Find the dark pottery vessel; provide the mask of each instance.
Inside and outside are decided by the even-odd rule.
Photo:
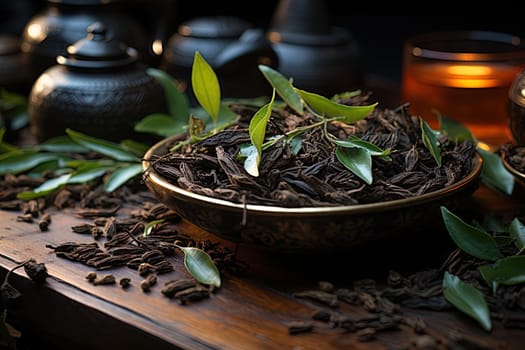
[[[10,91],[23,94],[27,94],[30,87],[28,81],[27,70],[25,68],[21,59],[21,55],[19,38],[17,36],[10,34],[0,33],[0,87],[4,88]]]
[[[168,110],[163,88],[154,78],[147,73],[147,68],[140,60],[136,50],[119,41],[108,39],[105,27],[99,22],[88,27],[88,36],[67,48],[68,56],[57,56],[58,64],[48,69],[37,79],[30,93],[28,103],[31,131],[39,142],[55,136],[64,135],[67,128],[105,139],[117,141],[127,138],[140,138],[144,136],[133,132],[134,125],[145,116],[152,113],[164,113]]]
[[[168,40],[161,67],[188,87],[187,92],[194,102],[191,86],[191,72],[195,52],[198,50],[215,71],[221,83],[222,98],[251,98],[271,95],[271,88],[258,68],[258,64],[263,64],[276,68],[278,64],[276,53],[266,39],[262,30],[255,28],[248,22],[236,17],[223,16],[215,17],[201,17],[190,20],[181,24],[175,34]]]
[[[60,55],[66,55],[68,46],[85,37],[86,28],[94,22],[101,22],[105,24],[108,37],[123,41],[140,52],[143,52],[148,49],[147,34],[141,23],[124,11],[124,0],[47,0],[46,6],[38,13],[31,18],[24,28],[21,40],[21,47],[26,65],[30,71],[30,75],[33,81],[45,70],[56,63],[55,58]]]
[[[333,26],[329,23],[327,11],[323,0],[281,0],[278,4],[266,35],[272,46],[277,53],[279,61],[279,71],[284,75],[294,79],[295,86],[327,96],[346,91],[362,89],[364,81],[363,66],[360,47],[351,34],[347,29]]]

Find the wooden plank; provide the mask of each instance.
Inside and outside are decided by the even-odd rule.
[[[320,306],[293,297],[293,292],[306,288],[313,288],[320,278],[327,277],[338,283],[350,283],[354,279],[371,275],[385,278],[386,267],[405,266],[418,262],[417,269],[434,261],[405,256],[408,251],[420,258],[428,254],[425,247],[395,252],[381,260],[378,251],[387,252],[391,247],[380,248],[359,266],[359,261],[347,256],[327,257],[293,257],[276,255],[240,246],[238,253],[251,267],[247,275],[235,275],[225,272],[222,286],[206,300],[189,305],[182,305],[161,295],[160,289],[165,281],[188,275],[184,268],[181,254],[171,259],[176,269],[171,273],[159,276],[158,284],[147,294],[138,287],[142,277],[129,268],[118,268],[106,272],[114,274],[117,278],[128,277],[132,280],[131,288],[124,290],[117,286],[94,286],[86,281],[85,276],[92,268],[57,257],[46,245],[57,245],[67,241],[93,242],[93,237],[71,233],[70,226],[90,221],[77,218],[67,210],[52,213],[52,223],[48,232],[40,232],[36,223],[17,222],[14,212],[0,212],[0,265],[4,272],[25,259],[33,258],[46,264],[50,274],[48,282],[43,286],[34,285],[20,269],[15,273],[12,284],[23,292],[24,300],[9,313],[18,321],[30,324],[30,329],[44,330],[53,341],[82,348],[113,349],[116,343],[130,344],[156,344],[153,348],[216,349],[280,349],[287,348],[316,349],[338,349],[351,347],[357,349],[384,349],[404,346],[415,335],[411,329],[404,327],[399,331],[379,333],[374,342],[360,342],[355,333],[346,333],[327,324],[317,323],[313,333],[289,335],[287,326],[292,320],[310,321],[312,312]],[[428,326],[428,331],[446,339],[449,329],[455,329],[471,336],[490,347],[519,348],[525,335],[524,331],[505,329],[497,322],[492,333],[487,333],[481,330],[474,321],[458,312],[429,312],[403,310],[407,315],[424,317]],[[218,239],[188,223],[182,221],[176,229],[201,238]],[[484,189],[476,192],[473,202],[482,209],[496,198]],[[523,209],[521,202],[512,202],[510,208],[503,204],[501,210]],[[363,309],[345,305],[344,310],[362,316]],[[382,268],[374,270],[373,265],[382,261]],[[395,261],[397,255],[402,262]]]

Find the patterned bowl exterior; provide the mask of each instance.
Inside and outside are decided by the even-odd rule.
[[[273,206],[251,205],[244,205],[192,193],[169,182],[150,168],[150,158],[167,154],[170,137],[152,146],[145,155],[143,163],[145,184],[160,202],[175,211],[184,219],[214,235],[235,242],[280,253],[292,253],[305,254],[324,252],[345,251],[371,242],[393,237],[414,229],[425,231],[429,224],[440,217],[440,206],[446,206],[451,210],[457,208],[479,187],[482,164],[482,158],[478,155],[474,162],[474,169],[467,177],[444,189],[412,198],[365,204],[346,206],[289,208]]]

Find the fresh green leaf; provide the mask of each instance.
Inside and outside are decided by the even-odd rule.
[[[132,153],[138,157],[142,158],[144,154],[145,154],[150,147],[150,145],[144,144],[144,143],[129,139],[128,139],[121,141],[121,145],[123,149]]]
[[[293,87],[292,82],[284,77],[281,73],[268,66],[264,65],[259,65],[258,68],[263,74],[266,79],[275,90],[280,97],[287,103],[287,105],[300,115],[304,114],[303,113],[303,107],[301,97]]]
[[[101,177],[111,168],[106,166],[99,167],[91,166],[80,168],[69,174],[71,175],[67,182],[68,183],[86,183],[93,180]]]
[[[471,285],[463,281],[458,277],[445,271],[443,282],[443,292],[444,296],[447,300],[461,311],[476,320],[486,331],[490,331],[492,328],[492,323],[488,306],[483,294],[477,289]]]
[[[143,235],[145,237],[149,236],[155,227],[159,224],[164,222],[164,219],[156,219],[158,220],[153,220],[147,223],[144,228]]]
[[[447,117],[443,115],[437,111],[436,111],[438,119],[439,127],[441,131],[447,134],[449,140],[456,142],[468,140],[476,141],[475,137],[469,129],[465,125],[458,121]]]
[[[494,294],[499,285],[513,285],[525,282],[525,256],[510,256],[501,259],[492,264],[485,265],[478,267],[481,275],[488,285],[492,287]]]
[[[36,188],[31,191],[26,191],[20,192],[17,196],[18,199],[22,199],[26,200],[38,198],[46,196],[51,193],[63,187],[68,181],[72,174],[69,173],[56,177],[52,179],[48,180]]]
[[[352,123],[363,119],[373,112],[378,103],[362,106],[356,106],[340,104],[332,101],[323,96],[295,88],[295,89],[306,103],[312,107],[315,111],[329,117],[344,117],[344,122],[348,123]]]
[[[221,96],[219,81],[213,69],[202,56],[199,51],[196,51],[194,57],[192,68],[191,82],[193,91],[196,98],[199,103],[207,113],[211,116],[213,121],[216,122],[218,118]]]
[[[49,153],[39,153],[34,151],[22,150],[14,150],[16,151],[5,153],[0,155],[0,175],[4,175],[9,173],[13,174],[17,174],[25,172],[45,162],[58,159],[59,157],[58,155]]]
[[[254,145],[250,144],[248,145],[241,145],[239,152],[240,156],[244,157],[244,161],[243,166],[246,171],[253,176],[259,176],[258,168],[260,155],[257,149]]]
[[[351,148],[337,146],[336,151],[336,156],[339,161],[342,164],[353,173],[365,182],[365,183],[370,184],[373,182],[372,167],[372,160],[370,152],[366,149],[357,147]]]
[[[449,234],[458,247],[465,252],[470,255],[484,260],[495,261],[503,257],[498,248],[498,244],[493,237],[484,231],[476,227],[466,223],[456,215],[449,211],[446,207],[442,206],[441,209],[442,219]]]
[[[262,150],[262,145],[263,145],[266,132],[266,127],[269,119],[270,119],[274,101],[275,97],[275,90],[274,88],[271,100],[269,103],[260,108],[252,118],[250,122],[249,129],[249,133],[252,145],[254,145],[257,151],[257,155],[254,157],[249,157],[250,161],[244,165],[247,172],[253,176],[258,176],[259,174],[258,168],[261,156]]]
[[[516,247],[521,250],[525,248],[525,226],[518,218],[514,218],[510,225],[509,226],[509,232],[510,236],[514,239]]]
[[[65,135],[66,136],[60,136],[49,139],[41,143],[37,146],[40,151],[44,151],[58,153],[86,153],[90,151],[89,149],[83,146],[72,140],[69,136]]]
[[[441,167],[442,162],[440,149],[439,146],[439,142],[436,135],[435,131],[431,129],[429,125],[425,122],[423,118],[419,117],[421,131],[422,133],[422,139],[425,146],[429,151],[439,167]]]
[[[128,164],[123,166],[122,166],[112,172],[104,184],[104,190],[107,192],[112,192],[119,188],[130,180],[142,173],[142,164]]]
[[[187,247],[177,246],[184,252],[184,264],[189,273],[199,282],[207,285],[211,285],[220,288],[221,282],[220,272],[209,255],[204,251],[198,248],[192,247]]]
[[[168,115],[159,113],[155,113],[146,116],[142,119],[134,126],[134,130],[138,132],[148,133],[164,137],[168,137],[173,135],[180,134],[186,132],[188,127],[187,118],[184,120],[175,119]]]
[[[186,94],[180,89],[179,85],[176,81],[170,74],[163,70],[155,68],[148,68],[147,73],[158,81],[163,87],[168,105],[168,111],[171,118],[176,120],[178,125],[179,122],[185,122],[187,119],[189,114],[190,106],[189,100]]]
[[[346,140],[341,140],[334,137],[329,139],[334,143],[339,146],[347,148],[361,148],[367,150],[371,156],[378,156],[386,160],[392,160],[389,156],[391,150],[389,149],[384,150],[377,146],[373,144],[358,138],[354,135],[352,135]]]
[[[477,150],[483,160],[481,179],[483,183],[489,187],[505,194],[510,195],[513,193],[514,185],[514,180],[513,176],[503,165],[500,156],[494,153],[490,152],[478,147]]]
[[[70,129],[66,129],[66,133],[76,142],[81,145],[93,151],[117,160],[121,161],[136,162],[140,162],[140,159],[138,157],[126,150],[119,144],[98,138],[93,137],[74,131]]]

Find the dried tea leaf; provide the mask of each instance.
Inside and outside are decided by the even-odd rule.
[[[475,319],[486,331],[490,331],[492,329],[492,325],[489,308],[483,294],[477,289],[471,285],[463,281],[458,277],[445,271],[443,282],[443,293],[446,299],[464,313]]]
[[[188,271],[198,282],[209,285],[212,285],[219,288],[221,284],[220,272],[209,255],[203,250],[193,247],[187,247],[177,246],[184,252],[184,265]]]
[[[490,235],[481,229],[466,223],[460,218],[448,210],[446,207],[442,206],[441,209],[442,217],[446,228],[449,234],[459,248],[468,254],[484,260],[495,261],[503,257],[498,248],[498,245],[495,239]]]
[[[494,294],[500,284],[507,285],[512,285],[525,282],[525,256],[510,256],[501,259],[492,264],[484,265],[479,267],[479,270],[483,278],[487,283],[488,285],[492,287]]]

